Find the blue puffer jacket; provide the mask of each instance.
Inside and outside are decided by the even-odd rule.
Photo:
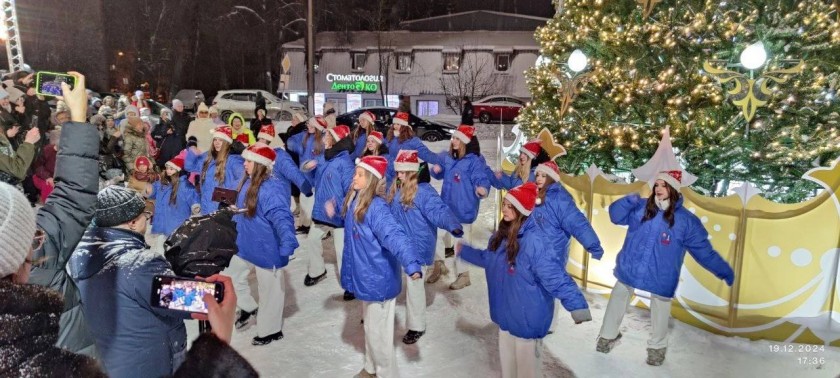
[[[343,228],[343,220],[338,211],[333,217],[327,216],[324,206],[329,200],[335,201],[336,208],[340,208],[343,203],[346,194],[350,187],[355,170],[355,165],[348,151],[341,151],[329,161],[322,154],[316,158],[316,167],[306,175],[315,189],[314,207],[312,211],[312,220],[338,228]]]
[[[683,207],[683,196],[677,201],[674,216],[674,227],[669,227],[668,222],[663,218],[664,212],[660,210],[653,219],[642,222],[647,200],[640,198],[638,194],[631,194],[611,204],[609,210],[611,221],[618,225],[625,225],[629,227],[624,244],[618,255],[614,272],[615,277],[626,285],[664,297],[671,298],[675,293],[686,249],[699,264],[719,278],[731,285],[734,275],[732,268],[713,248],[708,239],[708,234],[698,218]]]
[[[538,229],[553,248],[563,263],[567,262],[570,240],[570,236],[574,236],[589,253],[596,259],[600,260],[604,252],[597,235],[584,215],[577,207],[571,195],[559,183],[552,183],[546,190],[545,200],[534,208],[531,216],[536,222]]]
[[[385,142],[388,148],[388,153],[387,157],[388,163],[386,174],[387,184],[389,187],[396,176],[396,172],[394,169],[394,162],[400,150],[414,150],[418,151],[418,157],[429,164],[430,166],[436,164],[441,165],[442,163],[440,156],[429,150],[426,146],[419,138],[415,136],[401,143],[399,141],[399,137],[394,137],[391,141],[386,140]]]
[[[502,173],[502,178],[496,178],[495,173],[489,166],[487,166],[486,173],[490,181],[491,185],[495,188],[502,190],[510,190],[518,186],[523,184],[523,183],[520,177],[514,173],[508,174]],[[531,169],[530,172],[528,182],[535,182],[535,169]]]
[[[213,159],[209,165],[202,183],[200,187],[200,202],[202,216],[218,210],[219,203],[212,200],[212,195],[215,188],[218,187],[235,190],[238,186],[241,179],[245,172],[243,158],[239,155],[230,154],[225,164],[225,178],[223,183],[217,182],[215,178],[216,163]],[[201,174],[203,165],[206,157],[209,152],[205,152],[198,155],[194,154],[191,149],[187,149],[185,161],[185,170],[191,173]]]
[[[261,184],[258,194],[256,214],[252,218],[242,214],[235,215],[233,219],[236,223],[237,233],[236,243],[239,249],[238,256],[247,261],[261,268],[269,269],[286,267],[290,257],[299,245],[295,235],[294,220],[290,210],[290,195],[277,195],[283,190],[281,181],[274,177],[270,177]],[[252,180],[248,179],[240,190],[237,201],[237,207],[245,210],[245,199]]]
[[[190,315],[185,312],[177,312],[154,308],[150,304],[152,283],[154,275],[174,275],[169,264],[162,255],[146,248],[143,236],[130,231],[114,228],[91,227],[87,231],[68,262],[68,270],[80,293],[82,306],[88,326],[95,339],[102,363],[108,375],[114,377],[153,377],[170,376],[174,365],[183,359],[186,343],[186,331],[183,319],[189,319]]]
[[[395,298],[403,288],[400,273],[401,265],[408,276],[421,272],[422,261],[419,251],[415,249],[403,230],[397,223],[384,199],[376,195],[371,203],[362,222],[357,223],[353,215],[359,198],[354,198],[347,210],[344,219],[346,226],[341,274],[341,284],[344,289],[355,294],[358,299],[370,302],[378,302]]]
[[[179,177],[178,190],[176,194],[176,200],[174,205],[170,203],[170,197],[173,187],[170,185],[163,185],[160,181],[156,181],[152,187],[153,189],[149,199],[155,200],[155,212],[151,222],[152,228],[152,233],[156,234],[169,235],[190,217],[193,205],[199,203],[199,197],[194,186],[189,181],[187,176],[183,175]]]
[[[475,192],[478,187],[484,187],[489,193],[490,182],[486,174],[486,164],[483,157],[468,153],[462,158],[456,160],[445,152],[438,155],[442,171],[436,174],[433,169],[430,169],[432,177],[444,180],[440,196],[456,216],[459,223],[470,224],[476,220],[478,213],[480,199]]]
[[[545,241],[537,230],[534,221],[529,217],[522,225],[519,232],[519,250],[513,268],[507,263],[506,240],[496,251],[480,250],[464,245],[460,255],[465,260],[484,269],[488,288],[491,319],[502,329],[519,338],[532,339],[543,338],[547,333],[551,324],[554,312],[554,298],[560,299],[566,309],[572,312],[573,318],[577,318],[582,312],[588,314],[588,305],[573,279],[566,273],[564,265],[552,251],[544,249]]]
[[[353,151],[351,154],[351,158],[354,160],[361,157],[365,151],[368,137],[366,132],[361,131],[358,137],[355,141],[355,146]],[[361,127],[360,125],[356,127]]]
[[[417,251],[423,260],[424,266],[433,264],[437,235],[437,228],[443,229],[460,237],[463,233],[461,225],[449,208],[442,200],[433,187],[427,183],[419,183],[413,205],[407,207],[401,202],[401,189],[396,191],[395,196],[390,205],[391,213],[406,233],[412,236],[411,240],[415,251]]]
[[[280,180],[281,186],[281,191],[276,194],[282,197],[291,197],[291,185],[293,184],[299,188],[302,194],[308,197],[312,195],[312,189],[311,185],[300,170],[298,166],[294,162],[288,152],[282,148],[274,149],[276,156],[275,163],[273,169],[273,175]]]
[[[289,138],[287,142],[287,149],[297,154],[300,162],[302,163],[316,158],[316,156],[323,154],[323,147],[320,149],[321,153],[315,154],[316,143],[321,144],[320,140],[316,141],[315,133],[311,135],[305,144],[304,139],[308,132],[309,131],[305,130],[296,134]]]

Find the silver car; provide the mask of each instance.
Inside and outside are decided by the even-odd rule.
[[[256,95],[259,91],[266,100],[267,117],[276,121],[290,121],[294,112],[306,113],[306,107],[300,103],[281,99],[265,90],[238,89],[219,91],[212,103],[219,109],[222,119],[226,119],[231,114],[235,112],[239,113],[247,119],[255,118],[256,99]]]

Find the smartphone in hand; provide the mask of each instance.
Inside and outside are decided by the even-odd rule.
[[[181,277],[157,275],[153,278],[150,302],[153,307],[186,312],[207,314],[208,312],[204,297],[207,293],[212,294],[217,302],[221,302],[224,297],[224,285],[220,282],[206,282],[202,280]]]
[[[68,84],[71,90],[76,86],[76,77],[65,73],[59,73],[40,71],[36,73],[36,94],[47,96],[61,96],[62,92],[61,83],[64,82]]]

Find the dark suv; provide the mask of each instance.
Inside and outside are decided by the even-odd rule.
[[[363,112],[368,111],[372,112],[376,117],[375,126],[377,131],[382,132],[386,137],[388,129],[392,124],[392,118],[399,111],[395,108],[381,107],[367,107],[337,116],[337,124],[341,124],[348,125],[352,130],[357,126],[358,118]],[[450,124],[441,122],[432,122],[410,114],[409,124],[413,129],[415,134],[423,141],[437,141],[450,139],[456,127]]]

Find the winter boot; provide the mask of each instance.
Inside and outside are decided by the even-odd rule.
[[[432,284],[437,282],[440,279],[441,275],[445,275],[448,274],[448,269],[445,264],[443,260],[436,260],[432,266],[428,268],[426,274],[427,278],[426,279],[426,283]]]
[[[316,277],[311,277],[307,274],[305,277],[304,284],[306,286],[313,286],[327,277],[326,276],[327,271],[325,270],[322,274]]]
[[[454,247],[447,247],[449,248],[445,248],[445,258],[449,258],[454,256]]]
[[[235,323],[235,328],[239,331],[243,331],[248,328],[256,322],[256,316],[258,309],[251,312],[243,311],[240,310],[239,315]]]
[[[402,341],[406,344],[412,344],[416,343],[419,339],[419,338],[425,334],[425,331],[419,331],[409,330],[403,338]]]
[[[603,353],[609,353],[614,347],[620,343],[619,341],[622,337],[621,333],[614,339],[607,339],[600,336],[597,342],[596,351]]]
[[[667,348],[663,348],[657,349],[647,348],[648,356],[646,360],[648,365],[655,366],[659,366],[663,364],[665,359],[666,351]]]
[[[355,294],[346,290],[345,289],[343,296],[343,300],[346,301],[351,301],[357,298],[353,295]]]
[[[356,378],[374,378],[377,376],[374,374],[369,373],[363,368],[358,374],[353,377]]]
[[[252,345],[259,346],[268,344],[274,341],[282,339],[284,336],[281,330],[277,333],[263,337],[256,336],[252,340]]]
[[[297,228],[296,229],[296,234],[299,235],[304,234],[308,234],[310,229],[310,227],[304,226],[302,225]]]
[[[470,272],[466,272],[458,274],[456,281],[455,281],[448,287],[452,290],[459,290],[471,284],[469,273]]]

